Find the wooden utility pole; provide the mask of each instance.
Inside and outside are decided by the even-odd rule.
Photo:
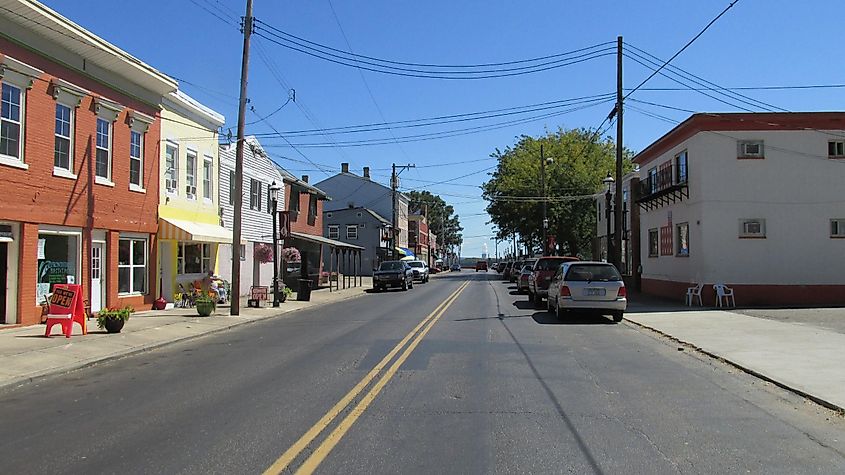
[[[241,240],[243,183],[243,163],[245,128],[245,118],[247,102],[247,86],[250,40],[253,29],[253,0],[247,0],[245,14],[242,27],[244,36],[240,85],[240,90],[237,133],[235,175],[235,185],[232,251],[232,293],[230,315],[237,316],[239,312],[241,256],[240,244]]]
[[[542,219],[541,225],[543,230],[542,233],[542,256],[548,256],[548,249],[547,245],[548,239],[547,237],[548,233],[548,226],[546,192],[545,160],[543,144],[540,144],[541,191]],[[530,251],[528,255],[531,255]]]
[[[393,230],[391,242],[392,250],[391,250],[394,260],[398,260],[397,242],[398,236],[397,196],[398,180],[397,168],[400,168],[400,173],[406,169],[411,168],[415,168],[415,165],[411,164],[397,166],[394,162],[392,166],[391,182],[392,200],[392,220]]]
[[[617,268],[622,273],[621,261],[623,211],[622,198],[623,178],[622,174],[623,166],[623,78],[622,74],[623,70],[623,39],[621,35],[617,39],[617,96],[616,113],[617,125],[616,142],[615,201],[614,205],[613,254],[611,261]]]

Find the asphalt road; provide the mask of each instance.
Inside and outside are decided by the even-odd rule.
[[[272,466],[330,473],[845,473],[845,419],[711,359],[679,349],[673,343],[623,322],[617,325],[604,318],[578,317],[561,322],[531,307],[493,274],[459,273],[440,276],[411,290],[373,294],[155,350],[0,393],[0,473],[260,473]]]

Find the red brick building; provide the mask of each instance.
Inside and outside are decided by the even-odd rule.
[[[409,247],[415,254],[418,259],[424,261],[430,265],[433,265],[433,259],[430,259],[429,246],[429,228],[425,214],[411,214],[408,218],[409,240]]]
[[[159,169],[159,106],[162,96],[176,89],[176,82],[41,5],[23,2],[0,14],[5,28],[0,33],[0,85],[2,89],[2,113],[0,117],[0,185],[4,195],[0,203],[0,324],[33,324],[40,321],[40,303],[56,283],[74,282],[82,285],[85,299],[89,300],[93,311],[103,307],[131,305],[137,309],[149,308],[154,297]]]

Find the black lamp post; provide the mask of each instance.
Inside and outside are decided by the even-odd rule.
[[[553,159],[550,157],[546,158],[544,155],[544,148],[542,143],[540,146],[540,160],[541,198],[542,214],[543,238],[542,246],[543,256],[549,256],[547,232],[548,234],[549,221],[547,217],[547,204],[546,177],[545,166],[553,164]]]
[[[272,211],[273,230],[272,234],[273,238],[273,277],[272,281],[273,285],[273,307],[280,307],[280,295],[278,281],[279,270],[278,261],[279,247],[277,215],[278,199],[281,187],[273,181],[269,188]]]
[[[606,232],[607,254],[607,261],[615,264],[614,253],[612,249],[613,243],[611,229],[611,217],[613,216],[612,203],[612,190],[615,180],[608,171],[607,177],[601,181],[606,187],[605,199],[606,203],[605,215],[606,217]]]

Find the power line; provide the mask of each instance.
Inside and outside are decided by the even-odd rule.
[[[748,86],[734,87],[712,88],[674,88],[666,87],[640,88],[640,91],[662,92],[699,90],[708,91],[722,90],[737,91],[745,90],[752,91],[777,90],[791,90],[814,89],[845,88],[845,84],[813,84],[809,85],[794,85],[772,86]],[[627,88],[625,90],[631,90]]]
[[[659,71],[663,69],[673,60],[677,57],[701,36],[716,22],[740,0],[734,0],[721,12],[714,18],[697,34],[690,40],[661,66],[641,82],[622,98],[626,99],[656,75],[657,75]]]

